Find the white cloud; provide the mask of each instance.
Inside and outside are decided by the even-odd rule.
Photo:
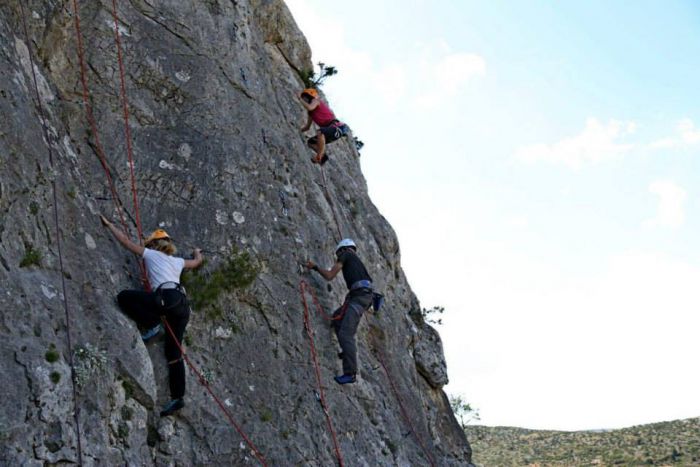
[[[674,182],[669,180],[659,180],[652,182],[649,186],[649,191],[653,194],[658,196],[658,204],[656,216],[653,218],[645,221],[644,225],[648,227],[662,227],[677,228],[683,225],[685,221],[685,214],[684,205],[687,198],[687,194],[685,190]]]
[[[687,144],[695,144],[700,142],[700,129],[695,129],[693,121],[689,117],[681,120],[678,124],[678,131],[683,142]]]
[[[676,136],[663,138],[650,144],[651,149],[663,149],[685,147],[694,145],[700,143],[700,129],[696,128],[694,123],[689,117],[679,120],[676,126]]]
[[[435,107],[447,99],[451,99],[464,89],[466,85],[472,78],[485,75],[486,71],[486,62],[481,56],[471,53],[460,52],[452,53],[443,45],[443,55],[435,59],[436,53],[430,49],[425,52],[429,57],[422,60],[420,69],[422,73],[420,80],[425,84],[424,88],[429,92],[420,93],[415,99],[415,103],[422,107]]]
[[[419,46],[415,54],[411,59],[393,63],[376,63],[368,54],[351,47],[345,37],[345,30],[340,22],[329,17],[323,16],[304,0],[288,0],[287,5],[311,46],[315,62],[322,61],[334,66],[340,71],[338,77],[332,78],[333,82],[344,80],[354,83],[354,87],[360,95],[377,96],[385,106],[394,107],[403,100],[425,107],[434,107],[462,91],[471,78],[485,74],[486,68],[485,60],[477,54],[452,51],[449,45],[443,40],[438,40],[428,45]],[[418,84],[411,89],[408,85],[410,74],[410,82]]]
[[[577,135],[552,144],[543,143],[522,147],[516,151],[516,159],[527,163],[544,162],[555,164],[562,164],[572,169],[579,169],[586,163],[597,163],[621,156],[633,148],[634,144],[626,144],[619,142],[620,139],[635,132],[636,126],[634,122],[626,122],[615,120],[611,120],[605,125],[595,118],[588,118],[584,129]]]
[[[348,43],[342,23],[330,17],[321,15],[304,0],[287,0],[287,4],[300,28],[306,37],[312,50],[314,63],[321,61],[338,69],[339,73],[336,77],[331,78],[329,82],[347,81],[356,83],[356,88],[361,95],[369,93],[384,100],[384,104],[391,106],[397,103],[405,93],[406,87],[405,71],[402,66],[392,63],[379,66],[375,64],[369,54],[351,47]]]
[[[395,64],[383,68],[372,74],[373,85],[377,90],[379,95],[383,96],[385,102],[389,105],[396,105],[406,93],[406,73],[402,66]]]
[[[684,417],[700,410],[695,394],[700,388],[700,377],[683,369],[693,365],[700,317],[695,311],[699,303],[697,286],[700,270],[682,259],[650,251],[626,251],[601,260],[592,272],[574,274],[538,258],[508,251],[505,245],[485,246],[483,242],[477,242],[454,261],[462,266],[460,272],[431,279],[445,290],[439,301],[446,309],[442,333],[451,379],[448,391],[466,396],[470,403],[481,409],[483,422],[490,425],[512,425],[554,429],[610,428]],[[681,379],[671,386],[662,379],[648,376],[669,373]]]

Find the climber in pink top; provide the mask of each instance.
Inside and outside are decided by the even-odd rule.
[[[312,162],[323,165],[328,159],[325,153],[325,148],[326,144],[330,143],[346,135],[349,130],[348,126],[336,119],[334,114],[328,105],[320,99],[317,89],[307,88],[300,92],[298,96],[302,104],[308,112],[308,119],[306,124],[300,131],[305,132],[311,128],[313,122],[319,127],[315,136],[309,139],[307,143],[310,147],[316,151],[316,155],[311,158]]]

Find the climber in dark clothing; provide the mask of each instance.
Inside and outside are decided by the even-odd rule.
[[[166,231],[159,229],[153,232],[145,241],[145,247],[132,242],[127,236],[104,217],[100,216],[102,222],[126,249],[143,258],[145,266],[153,292],[138,290],[123,290],[117,296],[118,303],[123,312],[136,322],[139,326],[148,330],[141,335],[144,343],[162,332],[161,317],[165,319],[175,335],[175,339],[167,331],[165,339],[165,354],[168,362],[171,399],[164,407],[159,415],[167,416],[184,407],[185,381],[185,369],[182,354],[178,346],[182,341],[190,313],[189,303],[183,289],[180,285],[180,276],[183,269],[193,269],[199,267],[203,260],[200,249],[194,249],[194,259],[187,260],[172,256],[177,251]]]
[[[372,279],[356,253],[356,246],[353,240],[348,238],[341,241],[336,248],[337,261],[330,270],[320,268],[311,261],[307,262],[306,267],[317,272],[328,281],[332,281],[341,270],[349,291],[342,306],[334,312],[332,324],[342,350],[343,374],[334,378],[337,383],[342,384],[355,383],[357,371],[357,353],[355,336],[362,314],[372,306],[373,294]]]
[[[325,153],[325,148],[326,144],[330,143],[346,135],[349,131],[349,127],[345,124],[336,119],[334,113],[326,103],[320,99],[317,89],[308,88],[300,92],[298,96],[302,104],[308,113],[307,123],[300,131],[305,132],[311,128],[313,122],[319,127],[315,135],[307,141],[308,146],[316,151],[316,155],[311,158],[312,162],[323,165],[329,159]]]

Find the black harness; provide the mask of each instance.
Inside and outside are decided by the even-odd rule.
[[[187,297],[185,288],[181,284],[174,282],[164,282],[156,288],[155,292],[159,300],[159,304],[163,312],[164,312],[177,307],[184,303],[183,302],[187,303]],[[163,294],[163,290],[174,290],[180,293],[180,299],[173,304],[166,307],[165,300]]]

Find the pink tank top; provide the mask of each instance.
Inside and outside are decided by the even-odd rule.
[[[335,115],[326,103],[322,101],[319,101],[319,105],[312,111],[310,113],[312,119],[318,126],[322,127],[329,126],[335,119]]]

